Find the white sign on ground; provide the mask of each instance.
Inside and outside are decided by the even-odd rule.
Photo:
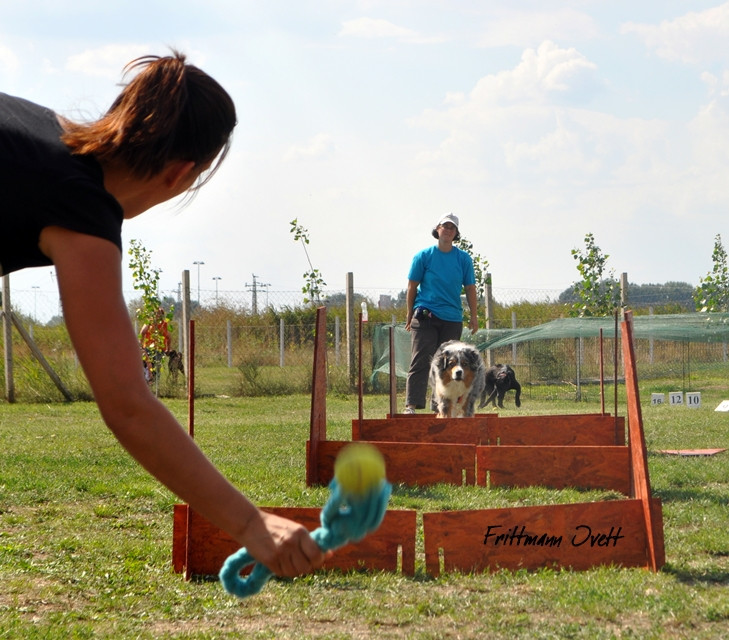
[[[699,408],[701,405],[701,392],[686,392],[686,403],[689,408]]]

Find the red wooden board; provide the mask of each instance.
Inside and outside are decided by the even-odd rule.
[[[671,450],[659,450],[658,453],[670,455],[675,455],[688,457],[697,456],[712,456],[727,450],[719,447],[718,449],[693,449]]]
[[[541,486],[560,489],[570,487],[590,489],[610,489],[628,495],[630,491],[630,460],[628,447],[596,446],[542,446],[538,447],[524,446],[477,447],[477,484],[483,486]]]
[[[372,442],[379,450],[385,459],[387,478],[391,483],[402,483],[410,485],[430,485],[439,483],[475,485],[476,446],[465,444],[451,444]],[[317,461],[317,476],[321,484],[328,484],[333,477],[334,461],[339,451],[350,441],[319,441],[319,457]],[[311,443],[307,443],[307,456],[309,456]]]
[[[416,511],[412,510],[388,510],[379,528],[360,542],[347,545],[336,551],[332,559],[325,563],[324,569],[401,571],[404,575],[414,575],[415,563]],[[185,572],[189,575],[217,575],[227,557],[238,550],[240,546],[236,541],[184,504],[177,504],[174,508],[173,543],[173,567],[176,572]],[[274,513],[301,523],[311,531],[320,526],[320,509],[301,507],[262,507],[264,511]],[[188,512],[190,516],[189,533],[187,526]]]
[[[432,416],[417,415],[400,418],[352,420],[352,440],[446,443],[530,445],[572,445],[599,446],[626,445],[625,418],[600,414],[500,417],[494,414],[458,419],[439,419]]]
[[[443,571],[475,571],[505,569],[535,569],[545,567],[559,567],[582,570],[601,565],[618,565],[626,567],[651,567],[640,500],[619,500],[603,502],[428,513],[423,515],[426,564],[426,571],[436,577]],[[655,499],[652,505],[657,522],[662,522],[660,499]],[[664,562],[662,545],[658,551],[660,565]]]

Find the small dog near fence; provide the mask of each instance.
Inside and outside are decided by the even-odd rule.
[[[431,362],[430,373],[430,382],[432,390],[431,403],[432,410],[437,412],[438,418],[455,417],[472,417],[475,412],[475,402],[484,389],[486,369],[481,354],[474,346],[460,341],[452,340],[441,345],[437,350]]]
[[[480,409],[492,402],[496,407],[497,401],[500,408],[504,408],[503,401],[506,392],[510,390],[515,390],[515,403],[516,407],[520,407],[521,386],[516,379],[514,371],[509,365],[497,364],[487,369],[485,376],[485,385],[479,406]]]
[[[184,370],[182,354],[178,353],[175,349],[168,352],[168,370],[173,383],[176,383],[180,372],[184,377]]]

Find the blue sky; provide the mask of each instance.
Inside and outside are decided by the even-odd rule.
[[[216,276],[221,290],[243,291],[254,273],[274,291],[299,291],[308,262],[288,230],[294,217],[310,231],[309,255],[331,289],[342,290],[347,272],[353,272],[357,291],[404,289],[411,255],[432,243],[429,230],[440,215],[451,210],[461,217],[461,232],[489,262],[496,291],[559,292],[579,277],[570,250],[582,247],[585,234],[592,232],[616,274],[627,272],[631,283],[697,282],[712,268],[711,253],[717,233],[729,244],[729,3],[694,0],[533,0],[422,0],[222,1],[0,1],[0,90],[42,103],[72,118],[98,117],[116,95],[123,65],[135,56],[178,48],[227,87],[236,102],[239,118],[232,153],[211,183],[187,206],[164,205],[125,225],[125,239],[139,238],[152,253],[164,289],[176,289],[181,271],[202,260],[201,287],[213,291]],[[52,288],[48,269],[13,274],[13,289]]]

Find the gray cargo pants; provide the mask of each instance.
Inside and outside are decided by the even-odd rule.
[[[440,344],[450,340],[461,340],[463,328],[462,322],[445,321],[431,314],[429,316],[417,314],[411,321],[411,362],[406,384],[406,406],[411,406],[417,409],[425,409],[430,365],[432,358]]]

